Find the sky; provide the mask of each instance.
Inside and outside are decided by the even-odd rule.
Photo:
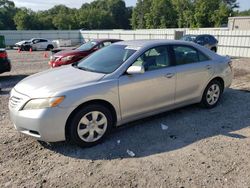
[[[29,8],[35,11],[41,10],[45,10],[53,7],[54,5],[63,4],[69,7],[74,8],[80,8],[83,3],[90,2],[94,0],[70,0],[45,0],[41,1],[35,0],[11,0],[14,1],[16,6],[19,7],[24,7]],[[250,9],[250,0],[238,0],[238,1],[240,5],[240,10],[246,10]],[[135,6],[137,0],[125,0],[127,6]]]

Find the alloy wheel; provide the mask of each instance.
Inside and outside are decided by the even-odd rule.
[[[89,143],[94,142],[100,139],[105,133],[107,129],[108,123],[107,117],[101,112],[99,111],[91,111],[83,116],[79,122],[77,128],[77,132],[79,137],[84,141]]]

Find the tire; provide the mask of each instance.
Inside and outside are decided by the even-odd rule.
[[[93,105],[89,105],[82,108],[78,111],[76,113],[72,118],[70,124],[68,128],[69,141],[72,143],[77,145],[81,147],[90,147],[102,142],[106,135],[110,132],[113,122],[112,115],[109,109],[103,106],[94,104]]]
[[[46,49],[48,51],[52,50],[54,47],[53,45],[48,45]]]
[[[217,48],[216,47],[212,47],[214,48],[211,48],[211,52],[212,51],[216,53],[217,52]]]
[[[208,108],[210,109],[215,107],[218,103],[220,101],[221,95],[223,91],[222,84],[217,80],[212,80],[207,86],[205,90],[204,91],[201,102],[201,105],[206,108]]]

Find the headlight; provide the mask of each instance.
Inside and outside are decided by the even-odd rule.
[[[40,109],[54,107],[58,106],[64,99],[65,97],[63,96],[61,97],[44,98],[38,99],[32,99],[25,104],[22,110],[25,110]]]
[[[69,61],[73,59],[74,55],[70,55],[72,56],[68,56],[61,58],[61,61],[65,62]]]
[[[56,58],[52,55],[51,57],[50,55],[50,61],[56,60],[54,59]]]

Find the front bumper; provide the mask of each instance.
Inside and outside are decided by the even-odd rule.
[[[71,113],[68,112],[72,109],[58,107],[42,109],[32,110],[20,110],[22,107],[29,99],[28,96],[20,97],[21,94],[18,95],[12,94],[11,98],[9,103],[10,117],[15,127],[18,131],[22,133],[43,141],[52,142],[62,141],[65,140],[65,127],[67,119]],[[13,105],[13,100],[17,100],[16,98],[20,99],[21,97],[22,101],[17,106]],[[13,95],[18,96],[14,99],[12,99]]]

